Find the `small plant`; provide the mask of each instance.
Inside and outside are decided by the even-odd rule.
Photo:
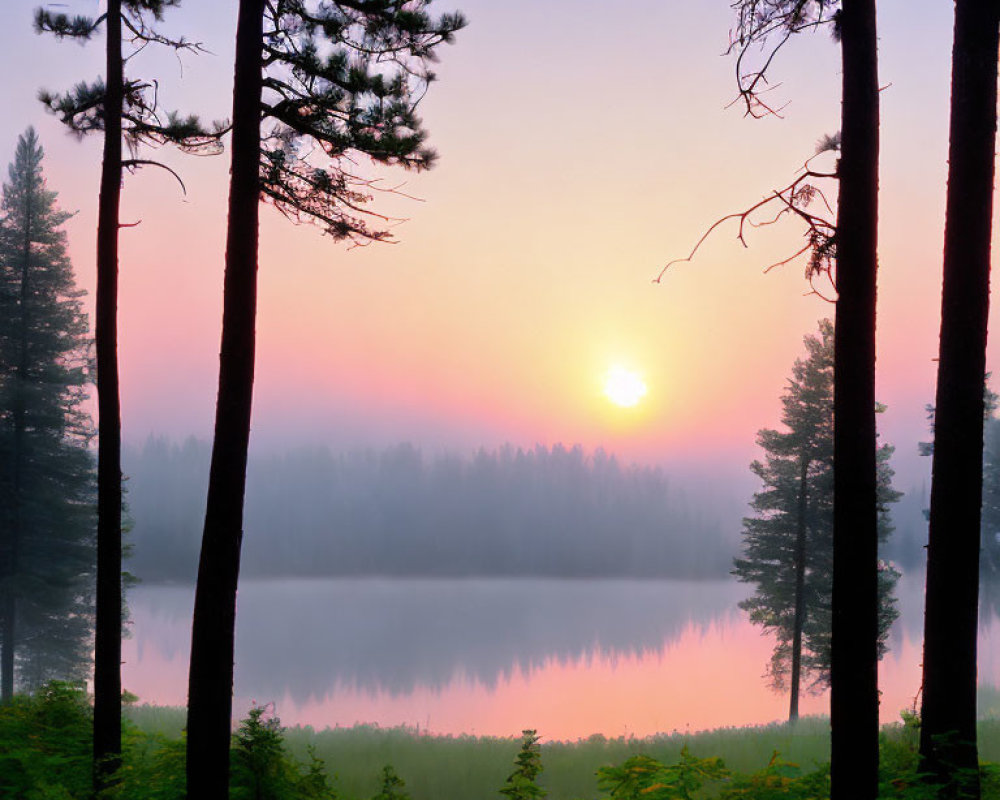
[[[308,760],[296,783],[296,799],[301,800],[337,800],[337,794],[330,785],[324,761],[316,755],[315,746],[311,744],[307,746]]]
[[[269,706],[254,706],[250,710],[247,717],[241,723],[233,738],[231,778],[232,797],[252,800],[276,800],[287,795],[291,784],[283,739],[283,731],[279,718],[269,713]]]
[[[774,751],[768,765],[763,769],[749,775],[734,775],[729,783],[719,796],[717,800],[815,800],[830,797],[830,775],[828,765],[814,772],[802,775],[800,765],[782,760],[778,752]]]
[[[405,785],[405,781],[399,777],[392,766],[386,765],[382,771],[382,785],[380,791],[372,800],[410,800],[410,796],[404,789]]]
[[[537,785],[536,780],[538,776],[543,770],[538,736],[536,730],[530,729],[524,729],[521,747],[515,759],[516,769],[506,778],[506,785],[498,791],[512,800],[539,800],[547,795],[547,791]]]
[[[598,787],[607,793],[612,800],[692,800],[693,796],[706,782],[722,781],[730,775],[721,758],[700,759],[691,755],[686,745],[682,750],[677,764],[667,766],[649,756],[637,755],[629,758],[619,767],[603,767],[597,770]]]

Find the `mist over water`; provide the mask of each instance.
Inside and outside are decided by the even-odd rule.
[[[254,456],[249,468],[243,567],[238,601],[235,706],[237,716],[252,702],[275,703],[283,721],[321,727],[362,723],[418,725],[438,733],[515,734],[528,725],[555,739],[765,723],[786,718],[787,695],[769,690],[764,677],[773,644],[737,607],[752,589],[728,575],[740,547],[741,487],[720,479],[680,483],[670,471],[620,462],[613,454],[570,446],[502,447],[465,454],[429,453],[406,443],[377,450],[334,452],[320,445]],[[180,705],[185,701],[191,612],[209,454],[209,444],[192,439],[180,444],[154,439],[126,452],[135,553],[130,567],[147,581],[131,594],[135,633],[125,646],[124,685],[147,702]],[[915,490],[892,508],[896,531],[881,554],[905,573],[897,588],[901,614],[890,634],[889,653],[881,666],[883,722],[896,719],[900,708],[911,706],[920,684],[926,494]],[[981,681],[1000,684],[1000,669],[993,655],[999,592],[985,586]],[[827,713],[827,696],[803,696],[802,713]]]
[[[502,447],[463,455],[449,453],[428,454],[403,442],[390,448],[335,453],[321,446],[253,457],[249,463],[241,575],[251,577],[389,575],[394,576],[725,577],[738,546],[739,517],[732,518],[725,487],[694,495],[676,487],[674,479],[660,468],[624,463],[600,449],[588,453],[579,446]],[[129,568],[144,579],[193,582],[197,569],[210,447],[192,438],[179,445],[151,438],[142,448],[125,451],[135,551]]]
[[[787,696],[769,690],[762,677],[772,644],[736,607],[748,588],[731,580],[684,581],[509,579],[420,579],[338,578],[295,580],[247,580],[241,584],[237,623],[236,709],[241,714],[250,702],[274,702],[285,724],[350,725],[358,722],[419,725],[439,733],[515,734],[525,725],[538,725],[552,738],[666,731],[769,722],[786,716]],[[187,586],[144,586],[133,592],[134,635],[126,643],[125,686],[146,701],[178,705],[184,702],[192,589]],[[922,575],[905,575],[899,586],[901,616],[894,627],[882,667],[883,721],[897,719],[899,709],[910,705],[918,689],[922,616]],[[981,682],[1000,684],[1000,670],[991,652],[1000,628],[991,610],[984,613]],[[803,713],[827,713],[826,695],[803,697]]]
[[[459,673],[489,688],[517,670],[527,673],[553,659],[562,664],[593,656],[645,656],[657,652],[689,625],[699,629],[736,613],[736,605],[747,591],[736,582],[680,581],[504,579],[346,579],[250,580],[243,583],[238,598],[237,668],[244,693],[275,698],[288,692],[298,702],[325,695],[334,682],[349,689],[400,694],[420,688],[441,689]],[[189,586],[153,586],[136,589],[133,601],[136,649],[156,648],[161,640],[170,642],[169,657],[178,654],[180,632],[189,626],[194,594]]]

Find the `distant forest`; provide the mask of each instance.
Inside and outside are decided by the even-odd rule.
[[[500,448],[464,458],[452,455],[428,457],[409,444],[337,455],[325,448],[299,449],[280,456],[252,457],[249,463],[243,576],[321,576],[366,575],[406,576],[719,577],[730,573],[739,530],[725,530],[703,503],[693,508],[659,469],[624,464],[600,449],[588,455],[579,447]],[[126,449],[124,456],[133,553],[127,568],[144,580],[194,582],[197,570],[210,451],[208,444],[191,438],[180,444],[152,438],[140,448]]]

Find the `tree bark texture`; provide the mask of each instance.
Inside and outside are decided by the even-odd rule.
[[[836,246],[837,299],[835,325],[834,432],[834,560],[832,611],[831,703],[831,771],[833,800],[875,800],[878,780],[878,706],[877,675],[878,604],[875,361],[879,123],[875,0],[843,0],[840,13],[843,73],[841,148]]]
[[[216,800],[227,797],[233,685],[235,619],[254,370],[258,243],[259,163],[262,75],[263,0],[241,0],[238,14],[234,87],[232,157],[225,270],[223,323],[216,418],[205,521],[196,590],[189,681],[187,737],[187,796],[192,800]]]
[[[95,338],[99,427],[98,432],[98,499],[97,564],[94,697],[94,736],[93,747],[96,790],[102,788],[119,763],[121,748],[121,509],[122,505],[120,407],[117,343],[118,246],[122,163],[121,117],[123,98],[123,82],[121,0],[108,0],[106,23],[106,92],[104,100],[104,144],[98,212]]]
[[[996,125],[999,7],[997,0],[957,0],[954,33],[948,189],[947,193],[940,344],[935,413],[924,641],[922,725],[920,747],[923,763],[935,782],[948,782],[955,768],[967,768],[965,776],[950,781],[945,796],[979,797],[976,716],[978,601],[985,367],[989,289]]]

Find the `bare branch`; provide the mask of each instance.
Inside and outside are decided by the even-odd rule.
[[[836,23],[837,17],[833,9],[838,0],[736,0],[731,5],[737,13],[736,35],[731,34],[727,54],[736,54],[735,68],[738,93],[730,105],[743,103],[745,115],[760,119],[767,116],[779,116],[784,105],[777,107],[763,100],[763,95],[778,85],[769,85],[768,72],[778,54],[794,34]],[[762,63],[752,69],[747,63],[756,51],[764,52]]]
[[[785,187],[772,193],[742,211],[726,215],[717,220],[703,233],[687,256],[669,261],[654,279],[653,283],[660,283],[667,270],[675,264],[692,261],[703,244],[718,227],[731,220],[738,220],[736,239],[746,248],[746,227],[758,228],[773,225],[786,215],[792,214],[805,223],[806,244],[792,255],[765,268],[765,273],[789,263],[811,251],[812,255],[807,272],[807,278],[828,270],[834,246],[836,228],[834,222],[806,211],[806,207],[818,196],[828,210],[833,213],[822,191],[806,180],[816,177],[826,177],[822,174],[807,170]],[[769,217],[760,221],[753,219],[754,214],[775,205],[779,208]]]
[[[168,166],[160,162],[154,160],[133,158],[134,159],[123,160],[121,165],[123,169],[132,171],[143,166],[155,166],[167,171],[176,179],[180,186],[184,195],[186,195],[186,186],[178,173]]]

